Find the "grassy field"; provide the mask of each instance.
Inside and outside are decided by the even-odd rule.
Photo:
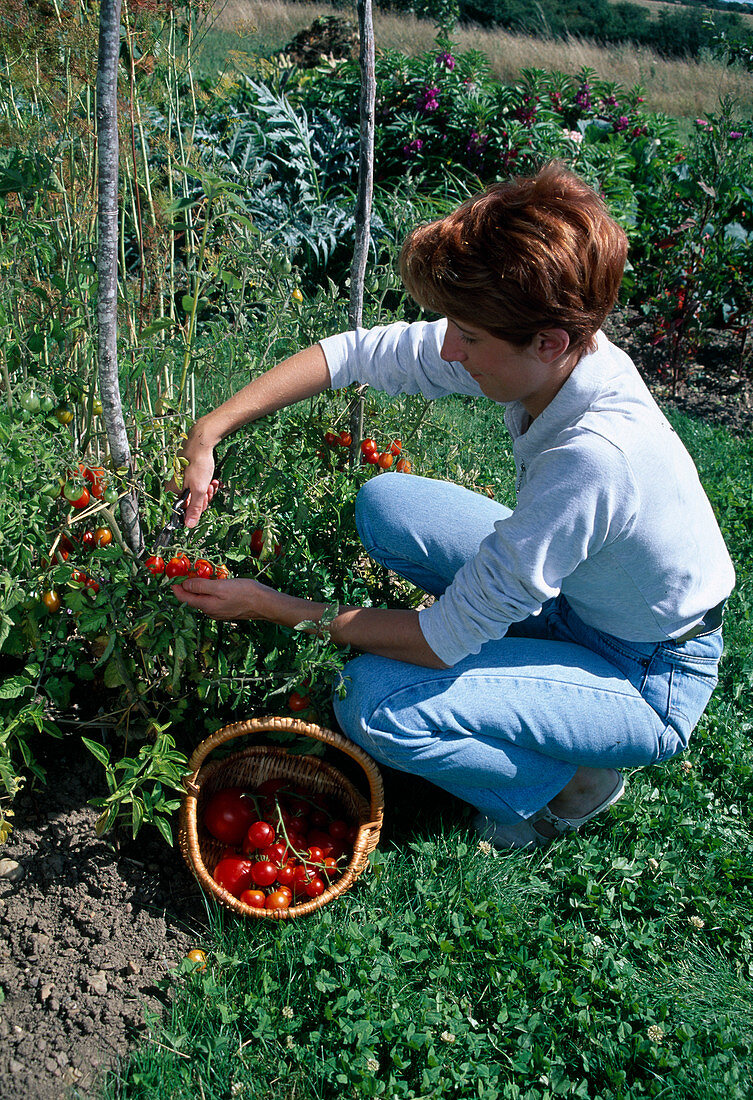
[[[467,807],[420,781],[386,773],[386,826],[369,872],[344,898],[304,920],[273,925],[230,918],[210,904],[206,972],[196,973],[184,962],[169,982],[170,1000],[163,1019],[150,1021],[147,1040],[105,1083],[106,1100],[175,1097],[312,1100],[366,1097],[550,1100],[561,1096],[598,1100],[748,1100],[753,1089],[753,928],[751,896],[753,777],[750,712],[753,641],[753,442],[678,415],[672,421],[695,457],[738,566],[738,587],[732,600],[721,684],[684,757],[628,775],[628,794],[608,817],[540,854],[495,853],[473,839]],[[513,493],[499,407],[457,399],[438,402],[414,446],[420,471],[493,485],[500,500]]]
[[[718,96],[729,95],[740,101],[746,114],[753,114],[753,82],[748,74],[728,70],[710,61],[663,60],[650,50],[627,46],[605,48],[582,40],[551,41],[473,27],[457,29],[454,36],[458,50],[478,49],[489,59],[493,72],[504,82],[515,82],[522,68],[529,67],[575,73],[585,65],[595,70],[598,76],[629,87],[638,84],[645,89],[647,108],[681,118],[691,118],[717,109]],[[316,3],[297,4],[276,0],[230,0],[214,9],[202,39],[200,66],[215,74],[229,63],[241,64],[251,53],[269,54],[279,51],[300,30],[309,25],[317,15],[343,15],[343,10]],[[431,48],[436,36],[434,26],[429,22],[382,12],[375,12],[375,35],[378,48],[398,50],[412,56]]]

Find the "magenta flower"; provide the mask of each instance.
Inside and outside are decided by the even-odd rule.
[[[576,105],[584,109],[588,109],[591,107],[590,86],[588,83],[584,83],[579,89],[575,97],[575,101]]]
[[[408,159],[417,157],[423,147],[424,141],[420,138],[416,138],[402,146],[402,151],[405,157]]]
[[[627,116],[620,116],[613,124],[614,130],[618,132],[627,129],[629,124],[629,120]]]
[[[730,139],[733,140],[739,139],[743,136],[742,132],[735,131],[731,131],[729,134]]]
[[[456,63],[455,57],[448,51],[446,50],[439,54],[437,59],[437,63],[442,65],[451,72],[454,68]]]
[[[417,103],[418,110],[423,114],[429,114],[437,110],[439,105],[438,98],[440,93],[440,89],[436,87],[427,87],[422,90],[419,96]]]

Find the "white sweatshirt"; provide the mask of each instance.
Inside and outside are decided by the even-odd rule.
[[[583,356],[555,398],[533,422],[518,401],[505,406],[505,423],[512,436],[517,475],[517,504],[511,516],[497,522],[475,557],[464,565],[441,597],[418,615],[421,628],[429,647],[449,666],[479,650],[486,641],[502,638],[511,624],[539,611],[545,601],[561,592],[587,625],[629,641],[656,642],[681,636],[733,590],[734,569],[713,512],[689,454],[654,401],[631,360],[600,332],[596,352]],[[320,341],[335,390],[358,380],[388,393],[420,393],[429,398],[455,393],[483,396],[477,384],[459,363],[447,363],[439,357],[447,321],[402,323],[340,334]]]

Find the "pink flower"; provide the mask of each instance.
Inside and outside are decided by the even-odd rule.
[[[440,93],[440,89],[436,87],[427,87],[422,90],[419,96],[417,103],[418,110],[424,114],[428,114],[437,110],[439,105],[438,98]]]
[[[733,140],[739,139],[743,136],[742,132],[735,131],[731,131],[729,134],[730,139]]]
[[[454,69],[456,62],[454,56],[448,51],[446,50],[439,54],[436,62],[445,66],[450,72]]]
[[[420,138],[416,138],[402,146],[402,152],[406,158],[413,158],[417,157],[423,147],[424,141]]]

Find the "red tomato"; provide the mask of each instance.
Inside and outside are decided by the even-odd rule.
[[[227,857],[219,862],[215,868],[213,877],[218,884],[234,896],[239,897],[243,892],[251,887],[253,882],[252,871],[253,865],[250,860],[240,857]]]
[[[325,882],[323,880],[320,876],[316,875],[307,883],[304,889],[306,894],[307,895],[312,898],[318,897],[322,895],[326,888]]]
[[[348,823],[341,819],[335,819],[330,823],[328,831],[330,836],[335,839],[340,840],[345,839],[348,829]]]
[[[261,555],[263,548],[263,542],[264,538],[262,529],[256,529],[252,534],[250,542],[250,552],[252,556],[257,557]]]
[[[368,464],[378,464],[379,460],[379,454],[375,449],[374,451],[370,451],[364,454],[364,461]]]
[[[293,711],[301,711],[307,708],[310,703],[310,696],[303,696],[294,690],[289,697],[288,702],[289,709]]]
[[[292,900],[292,892],[288,889],[281,888],[270,893],[265,900],[265,908],[271,910],[288,909]]]
[[[387,469],[393,465],[393,455],[389,452],[384,452],[378,455],[377,463],[382,469]]]
[[[319,864],[323,862],[324,856],[324,852],[319,846],[312,845],[307,848],[308,853],[308,857],[311,863]]]
[[[322,829],[326,828],[329,820],[327,815],[322,809],[313,809],[309,818],[311,825],[317,829]]]
[[[155,576],[163,574],[166,568],[164,559],[158,555],[151,555],[144,563],[147,570]]]
[[[402,444],[400,439],[394,439],[390,447],[390,450],[393,455],[399,455],[402,449]]]
[[[94,532],[90,530],[87,530],[83,533],[81,541],[83,546],[87,549],[93,549],[96,544],[95,543]]]
[[[377,452],[378,448],[374,439],[370,438],[366,438],[361,442],[360,449],[363,455],[367,455],[370,453]]]
[[[286,852],[286,846],[283,842],[278,841],[261,850],[260,854],[262,859],[272,862],[275,866],[280,867],[285,860]]]
[[[294,881],[295,867],[290,864],[285,864],[277,869],[277,881],[280,886],[290,887]]]
[[[339,436],[339,441],[340,445],[346,447],[350,447],[352,443],[352,436],[350,432],[346,430],[342,430]]]
[[[253,908],[265,908],[266,896],[262,890],[254,889],[246,889],[241,893],[240,898],[241,902]]]
[[[92,592],[96,594],[99,590],[100,587],[96,580],[90,577],[88,577],[86,581],[86,587]]]
[[[194,575],[203,579],[211,579],[214,575],[214,568],[208,560],[199,558],[194,562],[193,569]]]
[[[175,556],[168,561],[165,567],[165,573],[168,578],[182,577],[187,576],[190,569],[190,561],[185,554]]]
[[[255,850],[269,847],[275,841],[275,830],[269,823],[263,820],[259,820],[252,823],[247,831],[244,846],[244,850],[250,849]]]
[[[349,826],[344,839],[350,844],[354,844],[358,836],[361,827],[356,824],[352,824],[354,825]]]
[[[260,860],[252,864],[251,874],[253,883],[259,886],[269,886],[276,880],[278,868],[271,862],[267,860]]]
[[[340,440],[339,436],[332,432],[326,432],[324,437],[325,443],[329,446],[335,446],[339,444]]]
[[[227,579],[230,575],[228,568],[224,564],[220,564],[215,567],[215,579]]]
[[[332,857],[325,857],[323,862],[325,875],[331,881],[333,877],[335,877],[340,870],[337,860]]]
[[[103,547],[109,545],[112,541],[113,537],[112,532],[108,527],[97,527],[93,533],[94,541],[97,546]]]
[[[204,810],[203,818],[205,827],[221,843],[233,846],[240,846],[250,826],[256,818],[254,805],[241,788],[226,788],[217,792],[212,796]]]
[[[293,884],[295,888],[303,887],[309,883],[315,876],[315,870],[307,865],[300,864],[294,868]]]
[[[87,507],[90,501],[90,494],[88,488],[83,488],[80,494],[76,499],[70,500],[71,507],[76,510],[82,510]]]
[[[401,472],[410,473],[412,468],[412,462],[408,459],[402,458],[396,463],[396,468],[397,472]]]

